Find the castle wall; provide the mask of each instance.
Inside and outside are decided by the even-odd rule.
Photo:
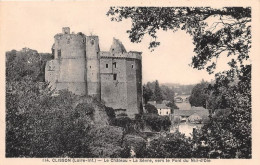
[[[78,34],[59,34],[55,35],[55,43],[54,47],[55,51],[55,59],[63,58],[63,59],[67,58],[72,59],[85,58],[86,44],[85,46],[86,39],[85,35],[84,35],[80,33]],[[63,57],[59,57],[59,51],[61,51],[61,56]]]
[[[100,66],[101,82],[101,97],[105,104],[115,109],[125,109],[128,116],[132,118],[140,111],[142,107],[141,102],[142,104],[142,71],[141,60],[135,58],[140,54],[130,53],[119,53],[105,52],[101,52]],[[114,80],[114,74],[118,75],[116,80]]]
[[[105,103],[106,105],[115,109],[127,109],[127,95],[126,80],[125,59],[104,58],[100,58],[100,64],[101,84],[101,99],[106,102]],[[115,75],[117,76],[115,78],[114,74]]]
[[[142,82],[142,62],[139,58],[138,60],[135,60],[135,62],[136,66],[135,64],[136,69],[135,67],[136,74],[136,78],[137,94],[137,106],[140,114],[141,113],[143,112],[143,107],[142,102],[143,104],[142,97],[143,99],[142,91],[143,93]]]
[[[86,39],[86,58],[87,64],[86,62],[87,80],[87,87],[88,95],[98,98],[100,101],[100,92],[101,88],[100,79],[100,57],[99,40],[97,36],[88,36]]]
[[[45,68],[45,79],[53,89],[56,88],[56,82],[58,81],[59,73],[59,64],[58,60],[49,60],[51,61],[47,61]]]
[[[64,34],[59,34],[55,35],[54,54],[55,59],[47,63],[46,67],[47,71],[46,74],[47,78],[46,80],[50,82],[52,87],[58,90],[67,89],[72,92],[79,95],[87,95],[86,80],[86,68],[85,70],[86,64],[86,46],[85,44],[86,40],[85,35],[80,33],[76,34],[69,34],[69,29],[64,28],[63,30]]]
[[[141,108],[142,98],[142,85],[141,78],[142,80],[141,67],[141,61],[136,59],[127,59],[126,63],[127,83],[127,103],[128,107],[127,109],[127,113],[130,117],[134,117],[134,115],[139,113],[142,107]]]
[[[58,90],[66,89],[78,95],[88,95],[93,96],[104,101],[106,106],[125,111],[129,117],[134,118],[135,114],[138,114],[142,108],[142,73],[141,52],[126,52],[123,44],[115,38],[109,52],[100,52],[99,44],[99,40],[97,36],[86,36],[82,33],[74,34],[70,34],[70,28],[63,28],[63,33],[55,35],[55,42],[52,48],[54,55],[54,60],[48,61],[45,70],[45,77],[46,81],[50,82],[50,85]]]

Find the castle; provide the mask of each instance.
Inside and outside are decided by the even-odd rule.
[[[61,30],[64,32],[54,35],[55,41],[52,48],[52,52],[54,55],[54,59],[47,62],[45,70],[45,80],[49,82],[51,86],[57,90],[67,89],[72,92],[78,95],[89,95],[105,102],[105,106],[112,107],[115,111],[124,112],[132,118],[141,111],[142,107],[142,61],[141,52],[128,52],[120,41],[114,38],[113,43],[109,51],[100,51],[99,44],[99,40],[98,36],[87,36],[80,32],[76,34],[70,32],[70,27],[65,27]]]

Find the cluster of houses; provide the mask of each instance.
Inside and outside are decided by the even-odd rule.
[[[158,104],[157,105],[156,101],[148,101],[148,104],[154,105],[156,107],[158,114],[158,115],[165,116],[169,116],[171,120],[175,123],[182,122],[197,123],[195,124],[203,123],[209,119],[209,110],[204,108],[205,107],[192,107],[188,109],[174,109],[174,110],[167,106],[167,102],[168,103],[170,102],[165,100],[162,103]],[[179,101],[185,102],[187,101],[182,98],[181,97],[176,99]]]

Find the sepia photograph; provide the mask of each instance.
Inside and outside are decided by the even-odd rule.
[[[127,162],[162,163],[168,160],[174,163],[186,159],[190,162],[200,161],[209,162],[216,159],[232,159],[251,160],[253,155],[252,144],[253,131],[252,117],[252,72],[254,65],[252,51],[254,45],[259,46],[259,42],[252,46],[253,26],[252,20],[254,8],[250,5],[207,5],[183,5],[175,6],[173,2],[168,5],[132,5],[128,3],[97,3],[97,1],[79,1],[15,2],[0,2],[0,41],[3,65],[3,94],[1,100],[1,115],[1,129],[3,133],[3,153],[5,159],[20,158],[40,158],[40,163],[58,163],[76,161],[92,163],[101,158],[103,163],[108,162]]]

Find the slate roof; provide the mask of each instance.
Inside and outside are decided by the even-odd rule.
[[[172,115],[177,116],[188,116],[188,117],[196,113],[197,114],[202,117],[208,117],[209,115],[209,111],[206,109],[203,109],[199,110],[174,110],[174,114]]]
[[[193,106],[192,105],[191,110],[207,110],[203,107],[197,107]]]
[[[168,107],[164,104],[156,104],[156,108],[159,109],[170,109],[170,107]]]

